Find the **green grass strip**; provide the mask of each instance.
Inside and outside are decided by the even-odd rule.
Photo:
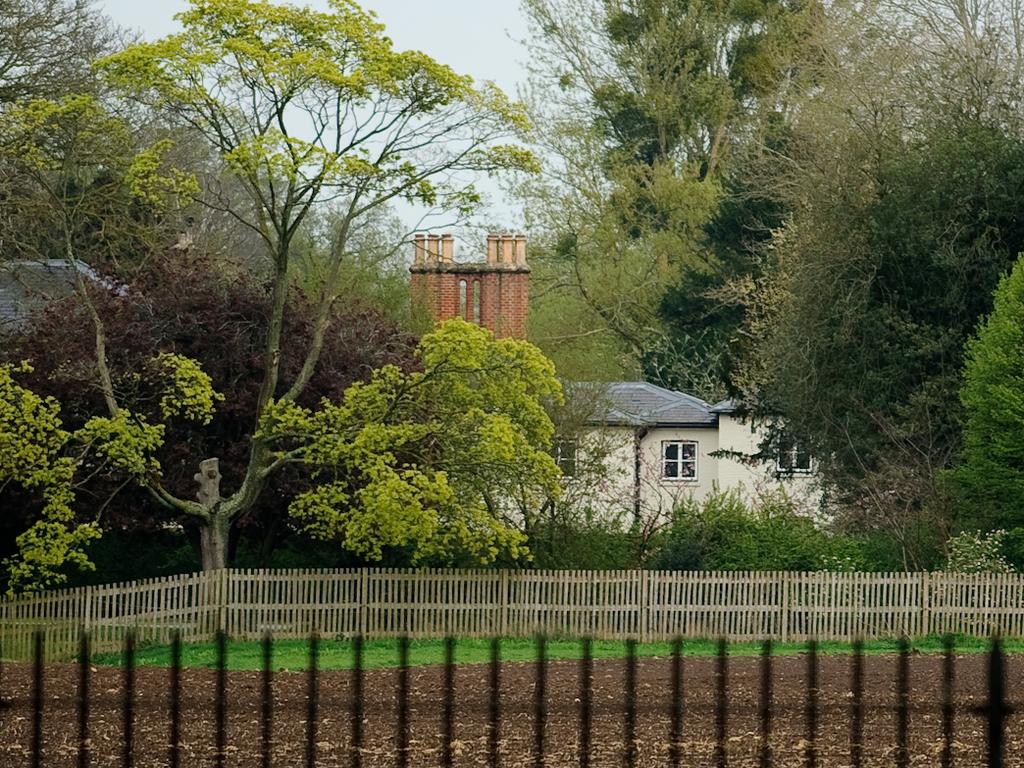
[[[308,664],[308,642],[301,640],[283,640],[274,642],[274,668],[283,671],[298,671],[306,669]],[[352,667],[352,645],[350,641],[322,639],[319,648],[320,669],[343,670]],[[258,642],[231,641],[227,647],[227,665],[231,670],[257,670],[261,668],[261,648]],[[368,669],[397,667],[397,640],[365,640],[364,647],[364,666]],[[441,664],[445,658],[442,640],[415,640],[410,642],[410,666]],[[456,645],[456,662],[460,664],[480,664],[489,661],[490,641],[482,639],[459,639]],[[182,665],[189,668],[211,668],[216,665],[215,648],[212,643],[185,645],[182,650]],[[525,662],[535,659],[534,641],[529,639],[504,639],[501,645],[502,661]],[[136,663],[140,666],[167,667],[170,663],[170,646],[149,646],[136,650]],[[580,641],[548,639],[547,658],[553,660],[574,660],[581,657]],[[717,643],[712,640],[686,640],[682,647],[686,657],[710,657],[716,655]],[[593,658],[623,658],[625,644],[615,641],[593,641]],[[989,648],[988,640],[958,635],[955,639],[957,653],[981,653]],[[671,654],[671,643],[660,642],[637,644],[637,656],[650,658],[667,657]],[[912,641],[911,650],[918,653],[942,653],[943,641],[938,635]],[[863,647],[868,654],[891,654],[897,652],[897,640],[868,640]],[[761,653],[761,643],[735,643],[728,646],[730,656],[755,656]],[[849,654],[853,650],[849,643],[821,642],[818,646],[819,653],[825,655]],[[789,656],[806,652],[806,643],[774,643],[774,655]],[[121,653],[99,654],[94,659],[95,664],[120,666]],[[1024,641],[1004,641],[1004,650],[1008,653],[1024,653]]]

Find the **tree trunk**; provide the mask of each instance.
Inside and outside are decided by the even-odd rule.
[[[209,524],[200,527],[200,542],[202,567],[203,571],[218,570],[227,567],[227,554],[230,524],[227,516],[212,514]]]

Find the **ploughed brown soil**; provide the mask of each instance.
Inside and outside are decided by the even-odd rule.
[[[805,657],[774,659],[773,765],[805,765]],[[637,722],[638,766],[667,766],[671,667],[668,659],[646,659],[639,661]],[[910,765],[939,766],[941,745],[941,658],[917,655],[911,659]],[[529,664],[505,664],[502,671],[501,766],[534,766],[534,667]],[[865,659],[865,766],[891,766],[895,764],[895,658],[874,656]],[[729,659],[727,757],[729,766],[757,766],[759,662],[755,657]],[[549,663],[546,765],[552,767],[579,765],[578,668],[576,661]],[[849,657],[821,657],[818,766],[849,766]],[[683,766],[711,766],[715,740],[714,659],[685,659],[685,709],[682,761]],[[76,665],[52,665],[45,671],[44,766],[74,766],[77,758]],[[462,767],[487,765],[488,667],[472,665],[457,668],[455,764]],[[135,766],[168,765],[168,670],[145,668],[136,671]],[[592,766],[622,766],[623,749],[623,661],[595,661]],[[410,669],[409,767],[440,764],[442,670],[436,666]],[[250,767],[260,766],[260,675],[256,671],[228,673],[228,727],[225,766]],[[396,766],[397,670],[376,670],[365,673],[364,767]],[[189,669],[183,673],[182,768],[214,765],[214,672]],[[123,766],[122,671],[96,667],[92,676],[91,741],[93,766]],[[350,766],[350,673],[327,672],[320,675],[320,707],[316,736],[316,766]],[[274,679],[274,766],[305,766],[307,676],[303,673],[278,673]],[[0,766],[28,766],[31,735],[30,668],[24,664],[4,667],[0,693],[7,704],[0,714]],[[984,656],[958,658],[955,766],[984,765],[984,721],[970,710],[984,702]],[[1024,766],[1024,711],[1008,718],[1006,766]],[[1024,658],[1007,659],[1007,693],[1012,702],[1024,698]]]

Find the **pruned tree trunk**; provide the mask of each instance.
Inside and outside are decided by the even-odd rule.
[[[231,517],[219,509],[220,505],[219,485],[221,477],[219,470],[219,459],[211,458],[200,462],[199,471],[194,477],[200,487],[196,497],[207,511],[207,516],[200,528],[200,545],[202,569],[206,571],[226,568]]]
[[[227,557],[230,522],[227,516],[212,514],[210,522],[200,528],[201,565],[204,571],[224,569],[227,565]]]

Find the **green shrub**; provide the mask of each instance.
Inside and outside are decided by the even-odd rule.
[[[529,546],[533,555],[533,566],[542,569],[627,569],[639,567],[640,540],[636,533],[624,527],[621,520],[608,518],[587,513],[580,517],[570,517],[545,521],[535,526],[529,535]]]
[[[985,533],[966,531],[952,537],[948,543],[948,557],[945,570],[963,573],[1000,573],[1013,572],[1014,568],[1004,556],[1004,542],[1007,536],[1007,530],[996,530]]]
[[[779,570],[812,571],[831,569],[842,570],[859,570],[865,567],[862,551],[854,540],[829,531],[798,511],[792,499],[780,491],[764,494],[749,506],[739,492],[715,492],[700,502],[688,500],[674,510],[672,522],[663,536],[661,545],[648,562],[650,568],[674,570]]]

